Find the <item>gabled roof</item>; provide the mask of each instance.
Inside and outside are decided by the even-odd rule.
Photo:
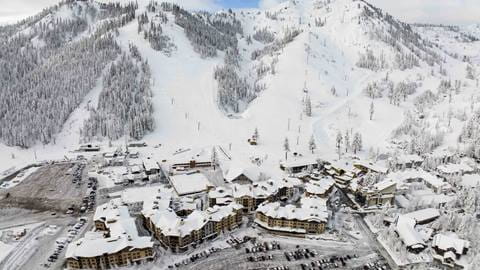
[[[444,251],[451,250],[449,251],[453,251],[457,254],[462,256],[464,249],[468,249],[470,246],[470,242],[465,240],[460,239],[454,234],[448,236],[443,234],[439,234],[435,235],[432,242],[432,246]]]
[[[414,219],[404,216],[406,215],[402,215],[398,217],[397,223],[395,229],[399,236],[407,247],[414,247],[426,246],[425,242],[424,242],[423,238],[419,232],[415,230],[416,223]]]
[[[226,176],[225,174],[225,179],[230,182],[231,182],[238,177],[242,175],[246,176],[249,179],[254,182],[257,181],[260,176],[261,173],[260,173],[259,169],[253,166],[243,166],[239,164],[232,164],[228,170]]]
[[[326,200],[321,198],[302,198],[299,206],[290,204],[282,205],[278,202],[268,203],[270,202],[264,202],[258,207],[257,212],[260,212],[269,217],[276,219],[299,220],[306,221],[327,222],[329,214],[328,213],[326,204]]]

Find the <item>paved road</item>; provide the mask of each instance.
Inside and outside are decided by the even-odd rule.
[[[363,218],[359,215],[355,215],[355,219],[357,222],[359,228],[363,233],[363,235],[367,237],[371,246],[375,248],[386,260],[391,268],[394,269],[399,269],[399,268],[395,263],[388,252],[385,249],[382,244],[379,243],[375,234],[373,234],[366,224]]]
[[[6,256],[0,265],[0,269],[7,270],[13,270],[20,269],[25,262],[22,258],[27,258],[31,256],[35,251],[35,249],[38,245],[36,238],[39,232],[40,232],[46,228],[46,224],[42,224],[29,232],[27,234],[23,239],[14,249],[11,253]]]

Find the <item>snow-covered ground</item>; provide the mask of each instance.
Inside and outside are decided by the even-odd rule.
[[[19,184],[30,175],[36,171],[39,167],[32,167],[23,171],[16,176],[16,177],[9,181],[5,182],[1,185],[0,184],[0,189],[7,189],[15,186]]]

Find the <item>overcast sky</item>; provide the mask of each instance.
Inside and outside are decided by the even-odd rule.
[[[390,13],[396,17],[407,22],[437,23],[450,24],[463,24],[480,23],[480,0],[368,0],[368,1]],[[55,4],[59,0],[0,0],[0,22],[11,22],[34,14],[40,11],[45,7]],[[224,7],[233,8],[256,7],[267,8],[286,0],[168,0],[168,2],[176,2],[188,8],[199,9],[214,10]]]

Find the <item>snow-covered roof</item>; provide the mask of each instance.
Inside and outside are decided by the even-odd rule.
[[[325,194],[335,183],[335,181],[331,178],[322,178],[321,180],[317,181],[312,181],[306,184],[305,187],[306,192],[313,194]]]
[[[480,186],[480,174],[466,174],[468,175],[463,175],[462,178],[461,185],[468,188],[472,188],[475,187]]]
[[[159,164],[153,159],[144,159],[143,162],[143,164],[145,168],[147,171],[154,170],[159,170],[160,168]]]
[[[239,164],[232,164],[228,170],[226,176],[225,174],[225,179],[230,182],[231,182],[238,177],[242,175],[246,176],[249,179],[253,181],[257,181],[261,174],[258,168],[253,166],[243,166]]]
[[[244,208],[236,203],[232,203],[226,206],[215,206],[204,211],[195,210],[186,217],[179,217],[172,209],[152,210],[147,210],[142,212],[145,216],[150,218],[155,227],[160,229],[162,233],[167,236],[177,236],[182,237],[188,235],[192,232],[201,229],[209,221],[218,221],[234,213],[234,211]]]
[[[170,182],[179,196],[197,193],[207,191],[209,187],[213,187],[213,185],[203,174],[200,173],[188,174],[169,176]]]
[[[212,148],[198,148],[194,149],[187,149],[175,152],[171,157],[169,160],[169,164],[173,165],[174,164],[187,163],[193,160],[194,160],[198,163],[203,162],[211,162],[212,158]]]
[[[88,234],[83,238],[69,244],[66,253],[66,258],[91,257],[100,256],[106,254],[113,254],[125,249],[134,249],[153,248],[153,243],[150,236],[144,237],[139,236],[134,219],[129,215],[127,206],[118,205],[119,201],[117,200],[113,200],[98,207],[94,216],[94,220],[103,220],[109,231],[109,238],[104,238],[102,234]]]
[[[396,182],[393,181],[389,179],[387,179],[373,185],[373,189],[379,191],[381,191],[385,189],[389,188],[396,185]]]
[[[423,238],[421,234],[416,230],[415,231],[416,221],[412,218],[408,217],[404,215],[402,215],[398,217],[397,223],[395,229],[399,236],[407,247],[425,246],[425,243]]]
[[[361,166],[366,168],[371,171],[379,173],[384,173],[384,174],[388,172],[388,168],[381,166],[377,164],[374,164],[370,162],[362,161],[356,161],[358,162],[354,162],[354,166]]]
[[[417,155],[413,154],[408,154],[410,155],[402,155],[398,157],[397,161],[400,165],[401,164],[416,162],[423,162],[424,159],[421,157]]]
[[[438,209],[434,208],[428,208],[424,209],[408,213],[404,215],[405,217],[412,218],[417,223],[422,223],[426,221],[434,219],[440,216],[440,213]]]
[[[280,189],[286,187],[290,188],[301,184],[300,180],[293,178],[286,178],[284,179],[271,179],[247,185],[233,184],[232,187],[233,197],[238,198],[245,196],[256,198],[266,198],[277,193]]]
[[[473,169],[469,166],[466,164],[460,163],[462,164],[455,164],[449,163],[451,164],[446,164],[438,166],[437,169],[440,173],[447,174],[455,174],[469,172],[473,172]]]
[[[281,166],[285,168],[290,168],[301,167],[305,166],[314,165],[318,163],[317,160],[319,159],[315,157],[297,157],[295,158],[290,158],[289,160],[281,162]]]
[[[301,199],[300,205],[295,205],[291,204],[283,205],[279,202],[264,202],[258,207],[256,211],[261,213],[272,218],[276,219],[299,220],[304,221],[327,222],[328,218],[328,213],[326,203],[326,199],[315,197],[309,198],[305,197]]]
[[[346,172],[350,172],[358,170],[354,167],[353,167],[352,163],[349,162],[344,160],[340,160],[338,161],[333,162],[330,164],[331,168],[332,168],[336,170],[342,170]]]
[[[457,235],[452,233],[451,235],[437,234],[434,237],[432,243],[432,247],[436,247],[441,250],[445,251],[449,250],[453,250],[456,254],[461,255],[463,254],[464,249],[468,249],[470,246],[470,242],[465,240],[459,239]]]
[[[167,208],[169,205],[172,198],[172,190],[166,188],[162,186],[149,186],[147,187],[142,187],[132,188],[126,189],[121,192],[121,199],[123,203],[128,204],[140,203],[143,202],[145,207],[149,207],[153,204],[157,205],[158,207]]]
[[[216,188],[210,191],[209,190],[208,197],[211,198],[217,198],[215,199],[221,198],[232,197],[232,190],[224,187],[216,187]]]
[[[112,200],[108,202],[101,205],[97,207],[94,216],[94,221],[110,222],[114,222],[118,220],[122,217],[124,217],[129,216],[128,209],[126,206],[122,206],[119,200]]]
[[[407,193],[407,197],[413,201],[416,200],[419,205],[424,206],[436,206],[444,204],[449,202],[455,199],[454,195],[437,194],[429,190],[415,190],[408,194]]]
[[[440,178],[427,172],[422,169],[410,169],[408,170],[395,172],[388,174],[388,178],[389,178],[395,181],[400,185],[410,181],[408,180],[416,179],[420,179],[424,181],[430,185],[436,188],[441,188],[449,186],[450,185],[446,182],[445,182]]]
[[[233,214],[235,211],[240,210],[244,207],[243,206],[239,204],[235,203],[230,203],[229,205],[225,206],[220,206],[216,205],[212,207],[206,209],[206,212],[209,216],[210,220],[217,222],[218,222],[227,217]]]

